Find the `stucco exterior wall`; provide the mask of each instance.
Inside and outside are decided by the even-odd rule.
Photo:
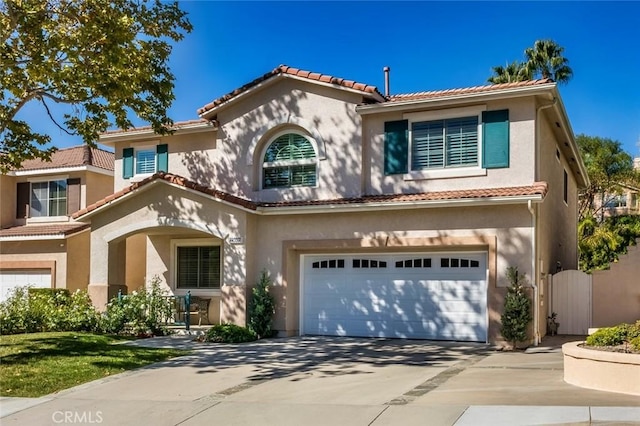
[[[77,290],[86,290],[89,282],[90,245],[90,232],[86,231],[70,237],[66,240],[67,252],[66,261],[67,263],[66,288],[73,292]]]
[[[113,193],[114,185],[114,180],[113,176],[92,172],[86,172],[81,180],[82,186],[81,209],[100,200]]]
[[[67,266],[66,240],[39,240],[37,241],[7,241],[0,243],[1,264],[3,265],[15,262],[19,262],[22,269],[29,269],[29,262],[38,263],[45,261],[48,262],[55,262],[55,283],[51,283],[57,288],[66,288]]]
[[[15,177],[0,174],[0,228],[5,228],[13,225],[15,221],[16,209],[16,182]]]
[[[509,285],[505,271],[508,266],[517,266],[521,272],[531,276],[531,240],[530,217],[526,206],[478,207],[473,209],[473,217],[466,208],[422,209],[397,211],[262,217],[258,218],[256,246],[256,269],[264,268],[269,271],[274,282],[273,290],[278,308],[273,327],[288,334],[298,333],[299,313],[299,254],[329,252],[368,252],[411,251],[488,250],[486,243],[479,243],[478,239],[494,241],[496,250],[495,263],[491,268],[495,273],[495,278],[490,285],[494,291],[489,292],[490,332],[493,341],[498,337],[497,326],[502,308],[504,293],[503,288]],[[301,245],[299,249],[290,249],[288,244]],[[250,288],[257,279],[257,274],[249,283]]]
[[[624,323],[634,323],[640,319],[640,246],[630,246],[627,255],[622,255],[617,263],[613,263],[610,270],[602,271],[593,271],[592,276],[592,327],[609,327]]]
[[[366,148],[366,157],[370,158],[364,177],[366,194],[386,194],[404,192],[446,191],[463,189],[492,188],[508,186],[531,185],[534,181],[534,150],[535,102],[533,98],[493,101],[479,105],[475,102],[474,107],[484,107],[487,111],[509,109],[510,161],[508,168],[492,169],[486,170],[486,175],[469,177],[443,178],[412,180],[405,180],[406,176],[401,174],[385,176],[384,171],[384,123],[388,121],[402,120],[405,113],[428,111],[433,114],[440,114],[443,110],[452,111],[470,106],[462,104],[429,110],[422,109],[364,116],[364,136]],[[481,155],[479,159],[481,165]]]

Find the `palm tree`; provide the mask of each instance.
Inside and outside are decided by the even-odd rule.
[[[507,83],[531,80],[531,74],[525,63],[515,61],[505,66],[498,66],[492,67],[493,74],[487,81],[494,84]]]
[[[562,56],[564,49],[552,40],[539,40],[535,41],[534,46],[525,50],[525,56],[527,59],[526,66],[532,76],[539,77],[545,79],[551,79],[559,83],[566,83],[573,77],[573,70],[568,66],[569,60]]]

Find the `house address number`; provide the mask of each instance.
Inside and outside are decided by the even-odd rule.
[[[228,240],[229,243],[232,244],[242,244],[244,241],[243,237],[229,237]]]

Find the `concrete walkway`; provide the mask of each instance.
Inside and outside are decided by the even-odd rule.
[[[245,425],[521,425],[559,424],[640,424],[640,397],[588,390],[566,384],[562,379],[562,357],[560,345],[568,339],[551,338],[525,352],[500,352],[487,345],[440,342],[338,338],[295,338],[267,340],[243,345],[218,345],[193,342],[189,335],[135,341],[130,344],[160,347],[182,347],[194,350],[193,354],[86,384],[41,398],[0,398],[1,425],[92,424],[115,425],[189,425],[212,424]]]

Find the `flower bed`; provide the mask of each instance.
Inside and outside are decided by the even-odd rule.
[[[590,349],[582,346],[582,342],[568,342],[562,346],[564,362],[564,381],[575,386],[604,391],[622,393],[640,396],[640,354],[614,352]]]

